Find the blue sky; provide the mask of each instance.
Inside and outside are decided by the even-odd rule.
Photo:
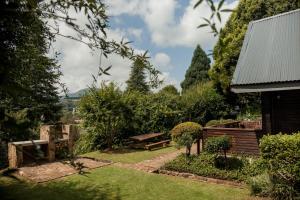
[[[165,80],[163,85],[173,84],[180,89],[180,83],[184,78],[185,72],[190,63],[194,49],[199,43],[205,51],[212,49],[216,41],[212,34],[209,33],[209,29],[197,29],[196,26],[202,23],[201,18],[210,16],[210,8],[204,3],[196,9],[192,8],[197,0],[105,0],[108,7],[107,14],[109,15],[110,27],[108,31],[109,39],[119,40],[123,39],[134,42],[130,45],[138,52],[143,52],[148,50],[151,57],[150,62],[162,72],[161,78]],[[62,80],[72,92],[85,88],[90,84],[92,80],[91,75],[96,73],[99,62],[99,52],[91,52],[87,47],[82,44],[76,44],[63,38],[58,38],[54,48],[62,53],[60,62],[63,74]],[[101,79],[118,82],[121,88],[126,88],[125,82],[128,78],[130,71],[131,62],[116,55],[112,55],[107,59],[102,59],[102,65],[112,65],[111,76]],[[224,7],[229,8],[234,8],[237,4],[238,0],[230,0],[225,3]],[[217,25],[220,27],[224,26],[225,22],[228,18],[230,14],[225,14],[222,19],[224,19],[222,23]],[[62,31],[70,31],[66,28],[62,27]]]

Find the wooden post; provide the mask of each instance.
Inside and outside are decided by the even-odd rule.
[[[23,162],[23,155],[22,146],[20,145],[15,145],[12,143],[8,143],[8,151],[9,167],[12,168],[17,168],[21,166]]]
[[[53,162],[51,161],[55,161],[55,143],[56,127],[53,125],[43,125],[40,130],[40,139],[43,140],[47,140],[48,142],[48,148],[47,153],[48,157],[48,161]]]
[[[264,92],[261,94],[262,118],[262,126],[263,134],[271,133],[272,131],[272,93],[268,92]]]
[[[201,154],[200,153],[200,139],[201,138],[197,139],[197,155]]]

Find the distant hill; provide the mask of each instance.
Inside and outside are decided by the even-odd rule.
[[[74,93],[69,93],[67,98],[79,98],[83,96],[84,96],[84,94],[90,89],[88,88],[84,88],[86,89],[82,89]]]

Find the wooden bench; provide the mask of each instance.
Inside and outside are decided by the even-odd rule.
[[[170,142],[170,140],[164,140],[159,142],[153,143],[152,143],[145,145],[145,149],[150,150],[154,148],[162,146],[162,147],[166,147]]]

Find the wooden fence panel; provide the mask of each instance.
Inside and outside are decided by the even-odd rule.
[[[230,137],[231,139],[231,147],[229,151],[230,153],[237,154],[259,155],[259,140],[261,136],[261,130],[259,129],[253,129],[233,128],[229,128],[209,127],[205,127],[203,133],[204,145],[208,137],[216,137],[226,135]]]

